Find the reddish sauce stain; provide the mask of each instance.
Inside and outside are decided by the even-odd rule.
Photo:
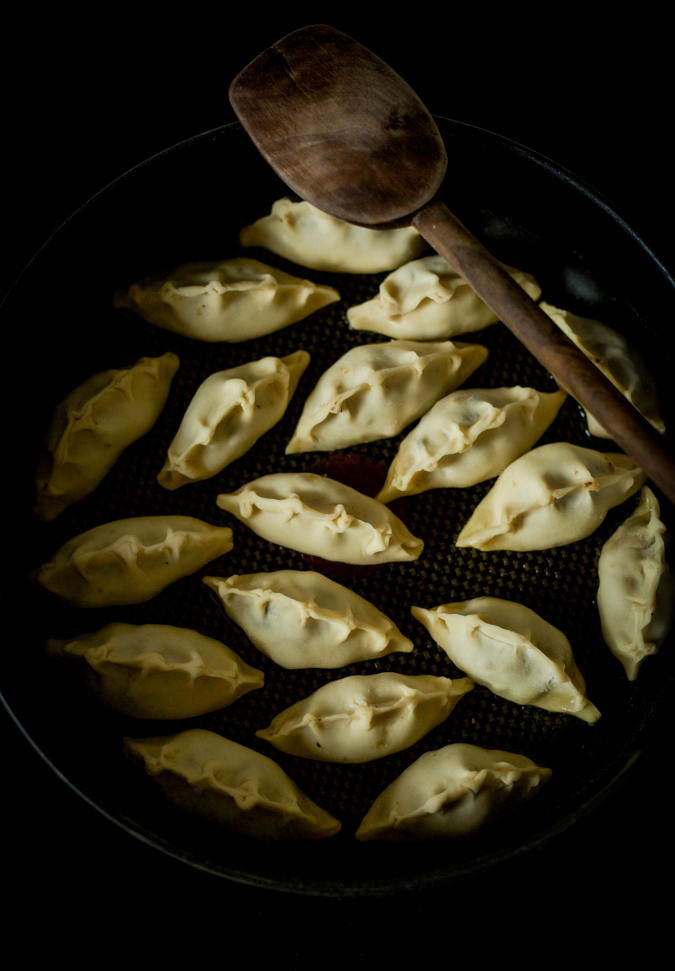
[[[361,455],[345,453],[318,458],[306,468],[307,472],[328,477],[371,497],[376,496],[383,486],[386,479],[387,467],[384,463]],[[336,579],[367,575],[384,564],[365,565],[341,563],[306,554],[301,554],[310,569]],[[403,497],[387,505],[396,516],[405,522],[407,499]]]

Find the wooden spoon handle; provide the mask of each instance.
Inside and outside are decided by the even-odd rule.
[[[412,223],[420,233],[472,287],[537,359],[571,395],[598,420],[619,446],[640,466],[671,501],[675,503],[675,463],[660,436],[630,403],[506,272],[500,264],[451,212],[442,201],[433,200],[413,216]]]

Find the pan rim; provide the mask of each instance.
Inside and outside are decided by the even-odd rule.
[[[536,832],[528,843],[502,849],[449,870],[413,878],[391,878],[370,886],[337,884],[319,887],[267,878],[257,874],[221,871],[190,858],[188,854],[161,844],[150,838],[142,831],[117,818],[68,779],[31,737],[0,691],[0,699],[14,722],[32,747],[56,775],[74,792],[105,817],[141,841],[184,863],[218,876],[255,887],[316,896],[377,896],[401,893],[448,883],[484,872],[504,862],[534,851],[563,833],[605,801],[630,774],[632,765],[638,760],[638,750],[628,751],[644,736],[671,688],[672,678],[665,683],[656,701],[641,723],[634,731],[632,739],[616,756],[612,778],[591,798],[561,820]],[[472,125],[435,115],[435,120],[472,132],[479,142],[495,144],[525,158],[563,181],[603,210],[642,250],[675,292],[675,279],[638,232],[599,192],[554,161],[508,138]],[[10,289],[10,294],[37,258],[61,232],[114,187],[129,179],[138,177],[157,160],[175,153],[189,151],[190,147],[231,129],[242,129],[238,122],[232,122],[173,145],[138,164],[104,187],[71,214],[42,245],[26,266]]]

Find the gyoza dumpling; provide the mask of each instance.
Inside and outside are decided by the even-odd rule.
[[[375,230],[350,224],[327,214],[304,201],[294,202],[286,197],[274,202],[270,214],[243,229],[240,234],[241,245],[245,247],[263,247],[302,266],[318,270],[349,273],[377,273],[393,269],[420,254],[428,245],[413,227],[384,230]]]
[[[598,564],[599,584],[597,600],[603,636],[612,653],[621,661],[629,680],[635,680],[643,660],[657,651],[672,626],[675,595],[675,579],[665,559],[664,525],[659,518],[659,503],[650,488],[643,487],[640,505],[603,546]]]
[[[134,310],[149,323],[198,340],[238,342],[266,335],[305,318],[325,306],[339,300],[339,294],[331,287],[312,283],[248,258],[238,258],[215,263],[191,263],[182,265],[167,275],[149,277],[116,294],[114,306]]]
[[[357,830],[356,838],[363,841],[379,839],[385,840],[451,838],[469,836],[485,825],[531,798],[551,776],[551,770],[539,766],[524,756],[463,743],[455,743],[438,750],[424,753],[378,796]]]
[[[221,642],[189,629],[157,624],[132,625],[125,623],[112,623],[96,632],[69,639],[52,639],[47,642],[47,652],[50,656],[74,663],[84,676],[90,689],[106,706],[127,717],[146,719],[177,719],[194,717],[228,706],[248,692],[264,686],[264,673],[244,663],[237,654]]]
[[[169,448],[166,462],[158,477],[158,483],[167,489],[173,490],[190,482],[199,481],[215,475],[251,448],[259,438],[282,418],[310,358],[307,352],[299,351],[284,358],[269,357],[211,375],[198,388],[184,416],[179,429]]]
[[[275,762],[260,753],[206,730],[193,729],[173,736],[124,740],[126,755],[145,766],[148,774],[162,786],[168,799],[181,810],[202,815],[237,832],[260,839],[275,840],[330,837],[341,829],[341,824],[307,797]]]
[[[645,481],[646,475],[629,457],[621,453],[604,453],[563,442],[540,446],[520,457],[503,471],[489,492],[478,505],[459,535],[456,545],[460,547],[475,547],[485,551],[506,549],[520,551],[552,548],[584,539],[598,527],[609,510],[631,496]]]
[[[339,562],[365,564],[415,560],[423,550],[424,542],[412,535],[402,521],[380,502],[332,479],[311,473],[277,473],[261,477],[243,486],[233,494],[219,494],[216,505],[232,514],[262,538],[300,552]]]
[[[383,657],[395,651],[409,652],[413,650],[413,644],[384,613],[354,592],[321,574],[310,571],[283,570],[274,572],[232,576],[228,578],[205,577],[204,582],[218,594],[229,617],[242,627],[248,637],[259,650],[284,668],[336,668],[360,661]]]
[[[184,516],[151,516],[119,520],[101,525],[75,537],[62,546],[37,573],[37,580],[47,589],[77,608],[135,604],[150,600],[171,583],[198,570],[217,557],[229,552],[233,548],[231,528],[213,526],[195,518]]]
[[[268,728],[257,732],[257,736],[269,742],[279,750],[292,755],[324,761],[362,763],[398,752],[411,746],[448,717],[462,696],[472,689],[473,683],[469,678],[451,679],[426,675],[408,676],[391,672],[352,676],[328,683],[306,698],[277,715]]]
[[[412,606],[413,616],[423,624],[436,642],[456,665],[477,683],[489,688],[494,694],[521,705],[533,705],[549,711],[573,714],[590,724],[598,720],[601,712],[586,698],[584,680],[575,663],[569,641],[563,633],[524,605],[492,597],[480,597],[468,601],[446,604],[430,610]]]
[[[434,403],[464,382],[487,357],[487,349],[480,345],[399,341],[356,346],[346,353],[323,374],[306,402],[295,432],[286,449],[287,454],[319,450],[332,450],[394,436],[426,412]]]
[[[164,407],[172,380],[179,365],[179,358],[170,352],[156,358],[141,358],[133,367],[111,370],[94,375],[69,394],[56,408],[46,443],[47,454],[42,457],[37,474],[36,515],[44,521],[51,521],[69,505],[83,498],[96,488],[126,448],[152,428]]]
[[[659,412],[656,385],[637,349],[623,336],[611,328],[595,320],[579,317],[542,301],[539,306],[653,426],[658,432],[665,432],[665,426]],[[587,410],[588,429],[593,436],[611,440],[610,436]]]
[[[471,287],[441,256],[435,254],[408,263],[391,273],[383,282],[376,297],[347,311],[348,322],[352,328],[384,334],[393,338],[419,340],[439,340],[479,330],[497,321],[498,317],[478,296]],[[535,301],[540,297],[542,291],[533,277],[516,269],[503,267]]]
[[[565,399],[565,392],[543,393],[530,388],[513,387],[494,389],[460,389],[438,401],[403,441],[388,473],[386,482],[377,498],[386,503],[404,495],[413,495],[435,488],[468,487],[497,475],[510,463],[532,447],[552,422]]]

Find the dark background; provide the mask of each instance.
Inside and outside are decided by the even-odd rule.
[[[560,163],[600,191],[673,270],[672,87],[666,77],[665,26],[644,13],[640,22],[589,25],[583,12],[570,9],[545,23],[523,11],[459,13],[449,7],[399,11],[377,6],[377,21],[320,5],[299,16],[239,8],[237,21],[222,7],[190,8],[170,15],[166,7],[143,16],[117,7],[109,22],[94,24],[60,10],[34,19],[28,11],[20,16],[20,28],[6,36],[4,246],[0,283],[3,294],[33,254],[69,214],[110,181],[142,160],[184,139],[234,120],[227,98],[228,83],[246,63],[285,33],[311,22],[327,22],[360,40],[402,74],[433,112],[505,135]],[[554,844],[516,863],[434,894],[362,902],[298,898],[239,886],[180,864],[126,835],[76,796],[44,765],[3,711],[4,869],[17,915],[56,919],[62,928],[82,927],[84,915],[101,920],[109,947],[116,945],[109,915],[153,915],[146,929],[164,927],[168,940],[186,940],[187,928],[178,929],[178,915],[220,914],[202,935],[227,960],[234,942],[248,940],[259,958],[280,951],[288,958],[309,953],[314,928],[320,928],[336,957],[383,957],[403,947],[399,937],[408,938],[420,957],[442,952],[451,961],[453,940],[483,940],[486,928],[509,927],[507,953],[525,927],[549,926],[563,948],[582,926],[603,937],[606,906],[621,920],[658,931],[659,895],[654,888],[673,863],[665,737],[673,732],[666,712],[645,740],[645,752],[619,792]],[[229,186],[194,188],[204,203],[226,209]],[[49,307],[27,307],[25,326],[49,316]],[[78,281],[75,267],[72,280],[63,280],[65,298]]]

